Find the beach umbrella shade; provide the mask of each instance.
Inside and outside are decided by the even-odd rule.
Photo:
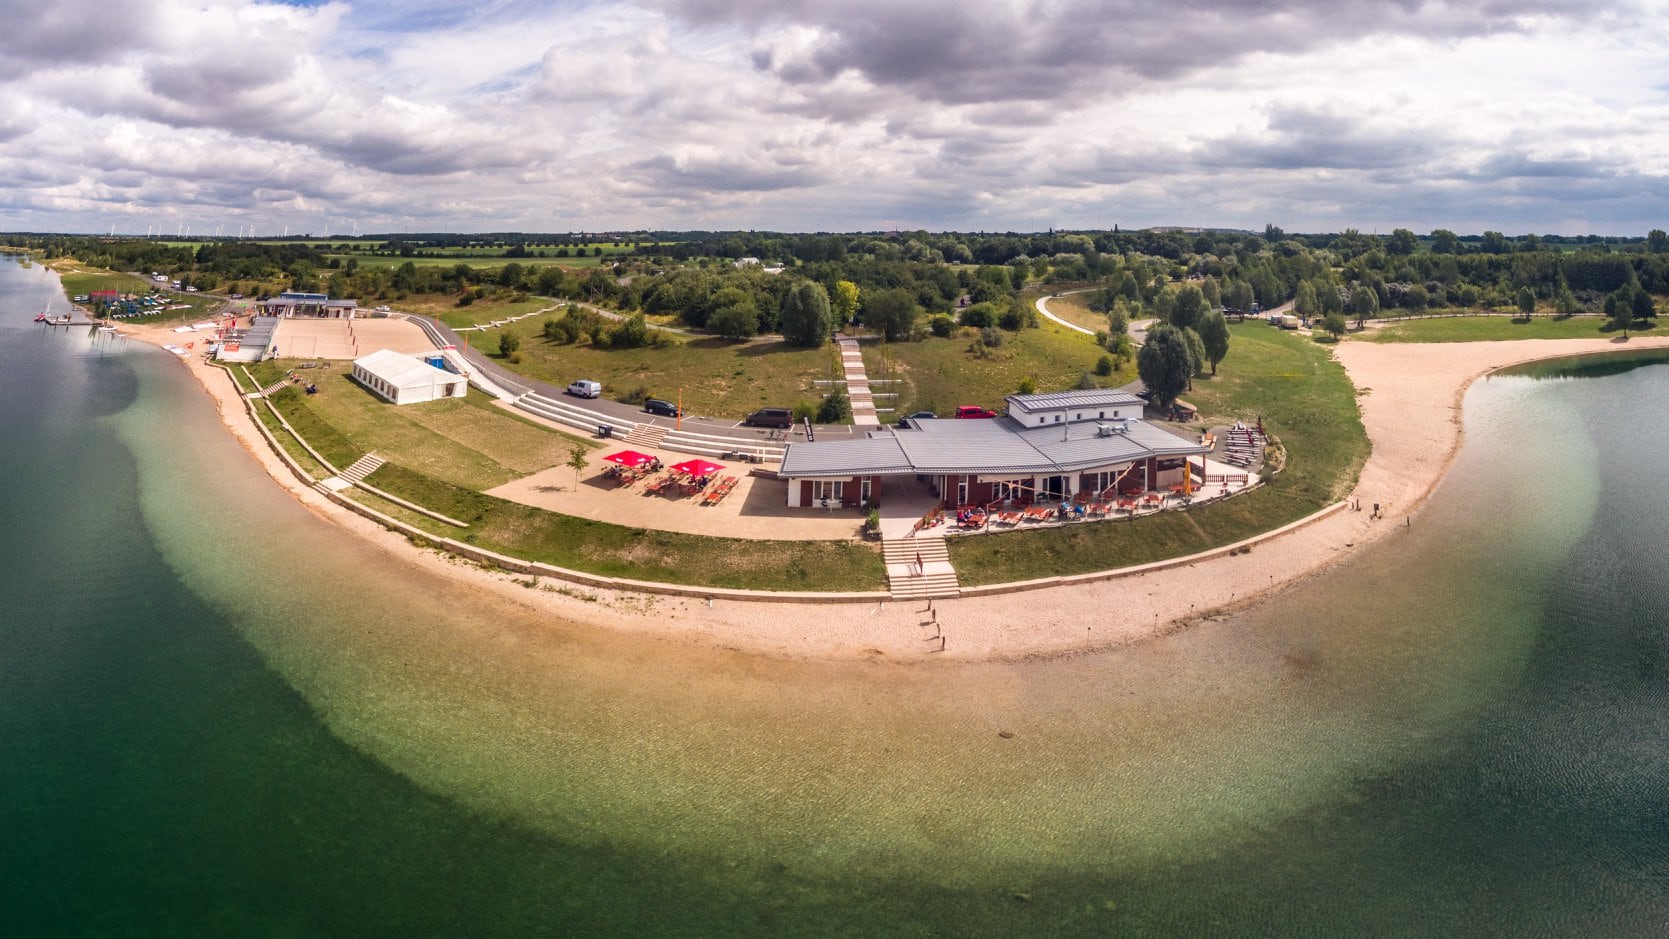
[[[635,468],[653,462],[655,457],[633,450],[625,450],[602,457],[604,461],[614,463],[629,468]]]
[[[725,468],[721,465],[715,464],[705,460],[693,459],[673,466],[672,469],[676,472],[692,476],[710,476]]]

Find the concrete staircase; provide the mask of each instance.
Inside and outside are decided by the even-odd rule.
[[[386,460],[378,455],[368,453],[341,472],[341,478],[358,485],[369,475],[384,464]]]
[[[623,438],[625,443],[636,447],[647,448],[658,448],[669,432],[668,428],[661,427],[650,423],[645,422],[636,424],[630,432]]]
[[[891,593],[894,599],[955,598],[960,594],[959,581],[949,559],[944,537],[938,534],[919,534],[884,540],[883,553]]]
[[[256,396],[269,398],[289,385],[289,381],[287,377],[278,380],[266,387],[261,389]]]

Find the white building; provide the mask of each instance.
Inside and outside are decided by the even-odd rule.
[[[352,378],[381,397],[397,405],[411,404],[448,397],[465,397],[469,383],[465,377],[446,370],[420,358],[386,349],[382,349],[353,361]],[[429,358],[445,361],[437,353]]]

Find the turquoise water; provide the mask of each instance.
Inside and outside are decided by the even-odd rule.
[[[1665,653],[1669,579],[1662,566],[1669,367],[1645,363],[1597,377],[1495,377],[1467,395],[1468,443],[1454,472],[1407,532],[1257,609],[1132,649],[1053,662],[931,668],[774,662],[720,650],[673,649],[543,617],[415,572],[314,518],[257,471],[171,356],[116,339],[32,325],[48,273],[0,265],[0,477],[7,480],[0,610],[0,921],[30,933],[702,934],[1661,934],[1669,904]]]

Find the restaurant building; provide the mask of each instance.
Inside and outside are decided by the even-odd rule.
[[[971,505],[1015,504],[1155,491],[1183,483],[1193,457],[1202,476],[1207,446],[1141,420],[1144,401],[1124,391],[1087,390],[1007,397],[1007,414],[993,419],[928,419],[907,421],[904,428],[883,428],[856,439],[789,443],[779,473],[788,483],[787,504],[791,507],[859,506],[885,499],[885,491],[915,482],[926,484],[946,508]]]

